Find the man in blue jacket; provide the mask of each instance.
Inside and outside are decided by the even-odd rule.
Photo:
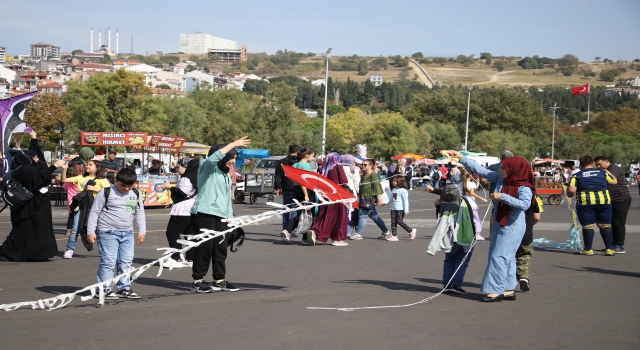
[[[219,232],[230,229],[222,220],[233,217],[232,202],[232,182],[229,174],[230,168],[234,163],[237,155],[235,147],[244,147],[251,143],[247,136],[226,145],[220,144],[212,146],[209,151],[207,158],[200,161],[197,178],[198,186],[198,196],[191,210],[191,214],[196,216],[194,226],[196,234],[200,234],[202,229],[214,230]],[[192,269],[192,276],[194,280],[191,291],[201,293],[209,293],[215,291],[236,291],[240,290],[225,280],[226,270],[227,245],[225,236],[220,236],[202,243],[195,251]],[[213,282],[211,286],[202,279],[207,275],[210,263],[213,268]],[[224,243],[220,244],[224,238]]]

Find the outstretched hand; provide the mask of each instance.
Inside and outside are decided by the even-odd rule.
[[[249,145],[251,141],[252,140],[247,137],[249,136],[245,136],[233,142],[234,146],[234,148],[237,147],[244,147]]]
[[[33,129],[30,133],[29,131],[29,134],[32,140],[33,139],[37,139],[37,134]]]
[[[442,151],[445,153],[449,155],[449,157],[460,159],[464,157],[460,152],[453,150]]]

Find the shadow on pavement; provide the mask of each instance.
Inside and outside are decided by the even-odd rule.
[[[613,270],[591,267],[584,267],[580,269],[571,268],[562,266],[552,265],[553,267],[571,270],[581,272],[590,272],[604,274],[614,275],[618,276],[629,277],[640,278],[640,273],[624,271]]]
[[[367,280],[347,280],[345,281],[335,283],[355,283],[375,285],[383,287],[392,290],[399,290],[428,293],[435,294],[441,291],[442,288],[440,286],[436,287],[421,285],[404,283],[385,281]],[[480,300],[485,294],[471,293],[468,292],[466,295],[450,294],[451,296],[455,296],[463,299],[474,300]],[[441,285],[438,280],[438,285]]]
[[[417,280],[424,283],[430,283],[435,284],[442,285],[442,280],[435,279],[421,278],[414,278]],[[480,284],[467,282],[463,282],[463,287],[469,287],[476,288],[480,288],[481,286]]]
[[[42,292],[53,294],[65,294],[72,293],[79,290],[84,288],[85,287],[67,286],[42,286],[40,287],[36,287],[35,289]]]

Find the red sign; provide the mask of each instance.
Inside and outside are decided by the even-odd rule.
[[[166,149],[179,150],[184,144],[186,140],[186,137],[171,136],[167,135],[153,134],[150,139],[147,147],[144,147],[145,151],[155,151],[158,149]]]
[[[84,146],[141,146],[146,145],[147,133],[131,132],[81,132],[81,144]]]
[[[352,207],[357,208],[358,203],[354,195],[339,185],[320,174],[287,166],[282,166],[286,177],[302,186],[316,191],[323,195],[323,197],[331,201],[346,199],[355,199],[351,204]]]

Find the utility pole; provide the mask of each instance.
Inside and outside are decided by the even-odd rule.
[[[468,98],[467,115],[466,126],[465,139],[464,150],[467,151],[468,151],[468,134],[469,122],[470,102],[471,84],[469,86]]]
[[[555,131],[556,115],[557,103],[554,103],[554,107],[550,108],[553,109],[553,122],[552,141],[552,147],[551,158],[554,159],[554,155],[555,137]]]
[[[326,135],[326,131],[327,111],[327,107],[328,85],[328,77],[329,59],[329,55],[332,49],[333,48],[329,48],[325,54],[326,60],[326,73],[325,86],[324,109],[323,125],[322,146],[322,156],[326,155],[325,153]]]

